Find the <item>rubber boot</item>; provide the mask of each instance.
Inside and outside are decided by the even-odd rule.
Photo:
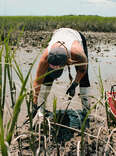
[[[88,95],[89,97],[89,87],[80,87],[80,96],[82,104],[82,109],[88,111],[90,108],[89,99]]]
[[[39,97],[38,97],[38,105],[41,105],[42,104],[42,106],[39,108],[39,110],[38,110],[38,114],[40,114],[40,116],[42,116],[42,114],[44,113],[44,110],[45,110],[45,104],[47,100],[47,98],[49,94],[52,86],[41,85],[40,93],[39,93]],[[43,103],[43,104],[42,103]]]
[[[83,117],[82,122],[86,116],[88,111],[90,110],[90,106],[89,93],[90,89],[89,91],[89,87],[80,87],[80,95],[82,106],[82,111],[83,109],[82,113]],[[86,122],[86,127],[89,128],[89,117]]]

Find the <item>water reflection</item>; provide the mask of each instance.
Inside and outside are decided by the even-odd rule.
[[[106,45],[101,44],[101,52],[94,51],[91,49],[89,49],[89,74],[90,80],[92,83],[97,81],[98,79],[98,70],[100,66],[101,75],[103,80],[107,81],[115,81],[116,73],[116,46],[110,45],[109,47]],[[25,77],[34,59],[35,58],[40,54],[41,56],[41,54],[40,50],[36,48],[32,48],[32,49],[31,53],[27,52],[28,51],[24,48],[21,48],[17,50],[16,56],[18,63],[19,64],[24,76]],[[65,81],[65,82],[69,81],[68,75],[68,71],[66,66],[62,75],[59,79],[60,80]],[[33,80],[34,79],[36,71],[40,57],[38,57],[38,59],[35,64],[32,70],[31,76]],[[75,77],[75,73],[76,74],[74,66],[72,66],[71,69],[72,76]],[[16,81],[17,79],[17,77],[15,73],[14,74]]]

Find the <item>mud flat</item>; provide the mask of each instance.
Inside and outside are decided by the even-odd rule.
[[[99,100],[101,95],[99,83],[99,68],[100,70],[101,76],[104,88],[104,90],[109,91],[111,87],[111,85],[116,84],[116,41],[116,34],[112,33],[84,32],[87,39],[88,48],[89,54],[89,73],[91,85],[90,90],[90,96],[95,98],[90,98],[90,103],[91,107],[97,102],[97,98]],[[102,156],[102,155],[106,154],[110,156],[114,156],[116,153],[116,135],[115,131],[112,135],[112,140],[110,140],[108,144],[108,138],[111,132],[115,127],[113,124],[108,131],[108,128],[107,130],[106,117],[104,101],[102,101],[102,104],[97,104],[96,108],[91,111],[91,116],[90,128],[87,128],[86,131],[84,149],[85,156],[89,155],[92,156],[98,155]],[[24,75],[28,69],[36,56],[40,53],[41,56],[41,48],[44,49],[47,44],[51,34],[50,32],[25,32],[25,35],[20,44],[19,49],[17,49],[17,57],[19,60],[20,65],[23,65]],[[57,98],[57,110],[62,109],[60,110],[65,110],[67,103],[66,90],[69,85],[69,81],[67,67],[66,67],[62,76],[54,82],[52,89],[47,101],[46,106],[47,110],[52,111],[53,109],[53,99],[55,95]],[[76,156],[79,149],[76,147],[80,147],[81,135],[76,130],[73,135],[69,140],[65,140],[59,144],[59,149],[60,155],[69,156],[67,155]],[[74,111],[80,109],[81,111],[81,103],[80,99],[78,95],[79,89],[77,88],[75,97],[72,100],[69,109]],[[52,140],[49,142],[47,142],[47,149],[48,155],[54,156],[57,150],[56,144]],[[22,106],[18,122],[20,126],[24,121],[26,117],[27,113],[25,102]],[[32,155],[30,150],[29,143],[27,143],[22,139],[24,141],[22,144],[23,148],[22,151],[23,155]],[[18,152],[17,147],[17,142],[13,143],[11,148],[12,156],[16,156]],[[38,62],[38,60],[33,68],[32,75],[32,79],[34,79],[36,69]],[[25,126],[19,130],[20,134],[24,134],[22,133],[27,130]],[[74,67],[71,67],[71,72],[73,77],[75,76],[75,72]]]

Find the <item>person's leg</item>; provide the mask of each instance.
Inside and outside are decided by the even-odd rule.
[[[41,86],[38,98],[38,106],[41,106],[39,110],[39,111],[43,112],[44,108],[45,110],[45,105],[47,98],[49,94],[54,80],[48,75],[44,78],[43,84]]]
[[[40,107],[37,112],[37,116],[39,117],[43,117],[44,116],[45,108],[47,106],[45,106],[47,98],[50,92],[52,86],[49,86],[41,85],[40,94],[39,92],[38,101],[38,106],[40,106]],[[37,118],[36,116],[35,118]]]
[[[52,79],[47,76],[46,76],[42,85],[41,86],[38,98],[38,106],[42,106],[37,110],[37,112],[33,119],[33,126],[35,126],[40,119],[41,122],[41,118],[45,117],[44,116],[45,109],[45,105],[46,101],[51,89],[53,83],[53,79]]]
[[[45,104],[47,100],[47,98],[49,94],[54,80],[48,75],[49,76],[46,76],[42,85],[41,86],[38,98],[38,104],[40,107],[41,103],[42,105],[40,109],[41,111],[45,109]]]
[[[90,103],[89,96],[90,88],[88,87],[80,87],[80,96],[82,105],[82,109],[85,113],[86,112],[90,109]]]
[[[47,100],[47,98],[50,92],[52,85],[51,86],[41,85],[41,87],[38,99],[38,105],[41,106],[39,105],[43,104],[41,107],[42,109],[45,108],[45,104]]]

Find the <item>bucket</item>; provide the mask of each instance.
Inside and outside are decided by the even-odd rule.
[[[111,87],[111,91],[107,93],[109,94],[107,94],[108,100],[109,110],[115,119],[116,119],[116,88],[115,90],[116,86],[116,85],[112,85]]]

